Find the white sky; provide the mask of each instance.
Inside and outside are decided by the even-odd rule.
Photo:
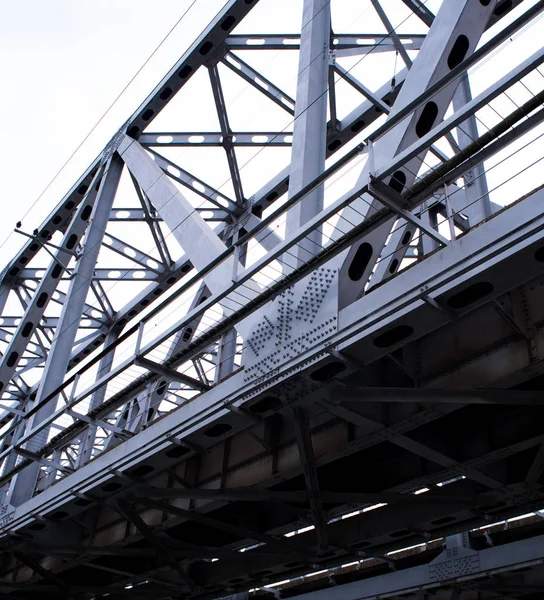
[[[188,7],[193,0],[158,0],[151,4],[146,0],[32,0],[17,2],[3,1],[0,25],[0,76],[3,92],[0,96],[0,113],[4,116],[2,125],[5,142],[0,149],[0,160],[2,175],[0,237],[2,243],[62,165]],[[183,52],[223,5],[225,0],[198,0],[194,6],[58,179],[22,222],[24,231],[32,231],[54,207],[63,193],[77,178]],[[16,234],[0,249],[0,266],[4,266],[24,240]]]

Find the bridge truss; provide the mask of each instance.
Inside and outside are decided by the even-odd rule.
[[[0,447],[1,550],[0,590],[9,598],[218,598],[222,597],[387,598],[540,598],[542,590],[544,479],[544,192],[543,188],[544,52],[538,34],[544,1],[514,0],[370,0],[364,4],[313,0],[288,4],[300,22],[296,34],[274,30],[279,5],[270,0],[230,0],[38,228],[18,231],[29,239],[3,271],[1,280]]]

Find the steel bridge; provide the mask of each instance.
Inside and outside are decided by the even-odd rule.
[[[544,591],[544,319],[544,52],[542,41],[543,0],[371,0],[359,3],[342,0],[229,0],[44,221],[33,233],[16,224],[26,242],[1,273],[0,590],[3,598],[31,600],[121,598],[191,599],[300,597],[309,600],[400,598],[451,600],[540,599]]]

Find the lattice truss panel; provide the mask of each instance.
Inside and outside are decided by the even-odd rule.
[[[36,231],[17,230],[29,240],[3,271],[0,292],[1,492],[6,514],[80,469],[221,384],[242,369],[248,398],[257,397],[262,382],[320,343],[312,362],[322,357],[328,341],[339,329],[338,312],[394,282],[398,274],[461,242],[462,238],[542,184],[544,56],[537,30],[543,2],[464,0],[390,0],[386,2],[230,0]],[[395,330],[375,344],[382,352],[412,332]],[[439,314],[465,308],[464,295],[445,307],[426,297]],[[178,439],[176,459],[195,447]],[[228,429],[221,423],[208,436],[219,439]],[[470,291],[478,298],[486,294],[484,288]],[[279,10],[283,18],[268,18]]]

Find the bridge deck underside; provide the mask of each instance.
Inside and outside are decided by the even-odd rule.
[[[58,537],[67,511],[31,524],[32,541],[12,540],[33,561],[48,555],[47,567],[67,584],[89,589],[107,588],[124,593],[124,585],[147,580],[148,597],[162,593],[153,588],[171,585],[195,598],[213,598],[232,589],[255,588],[313,570],[334,567],[367,556],[380,557],[392,551],[543,508],[544,404],[536,398],[523,405],[503,403],[468,404],[453,396],[444,402],[429,395],[416,402],[409,397],[415,379],[432,389],[438,380],[449,391],[474,386],[496,388],[508,383],[511,390],[543,390],[542,361],[535,359],[528,342],[505,317],[517,295],[523,293],[532,316],[537,352],[544,356],[544,277],[540,277],[459,318],[366,367],[352,368],[349,374],[317,383],[310,377],[298,375],[277,387],[247,409],[253,424],[206,449],[171,446],[166,452],[183,457],[157,475],[148,475],[142,464],[117,481],[118,492],[90,494],[78,503],[90,505],[71,519],[80,524],[84,539],[76,547]],[[318,488],[309,492],[297,443],[297,409],[306,413]],[[12,563],[13,593],[22,598],[55,598],[57,591],[47,596],[48,582],[27,580],[30,567],[16,560]],[[320,548],[317,528],[288,537],[284,535],[315,523],[309,494],[317,496],[326,522],[327,550]],[[387,389],[405,387],[405,399],[371,399],[387,383]],[[175,556],[188,578],[186,582],[167,560]],[[357,343],[344,355],[356,362]],[[393,568],[394,559],[382,562],[379,569]],[[334,520],[352,509],[359,514]],[[541,530],[539,522],[530,529],[530,535]],[[256,544],[260,546],[242,553],[237,550]],[[476,338],[473,334],[475,326],[484,333]]]

